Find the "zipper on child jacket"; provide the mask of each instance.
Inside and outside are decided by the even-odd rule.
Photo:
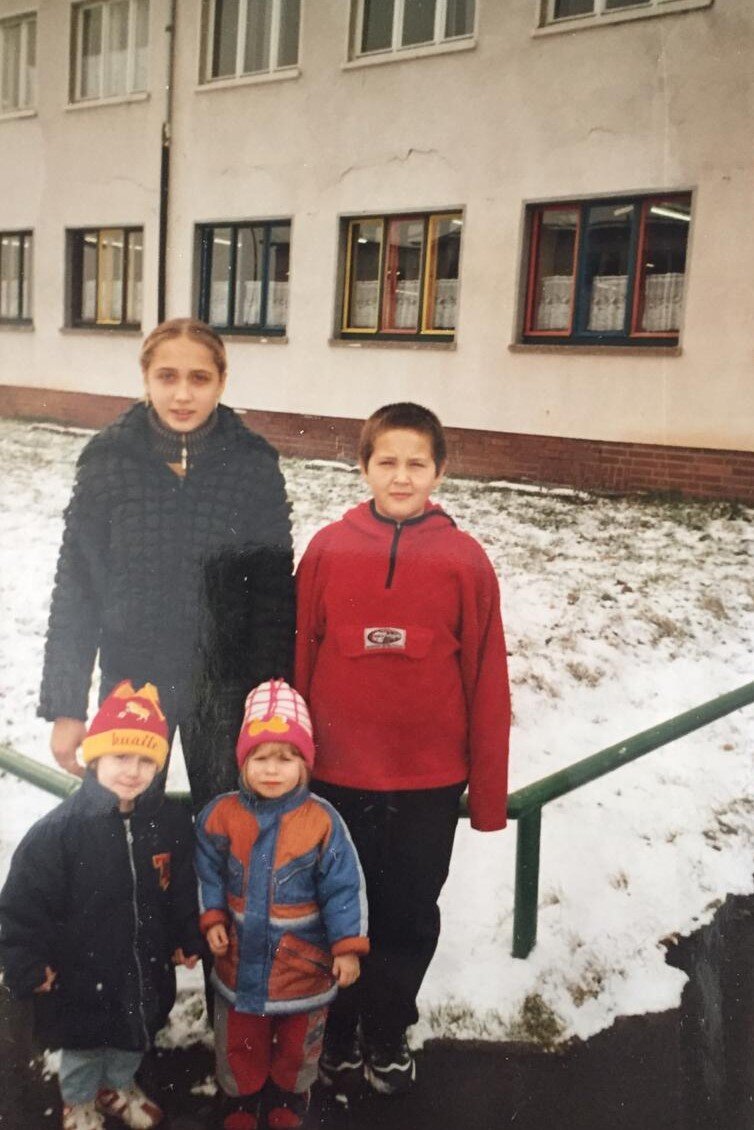
[[[143,973],[138,952],[139,919],[137,891],[137,877],[133,849],[134,840],[129,819],[125,819],[124,824],[127,846],[129,864],[132,878],[132,904],[134,916],[134,936],[133,951],[137,972],[139,997],[138,1006],[145,1043],[147,1049],[150,1043],[144,1010],[144,984]]]
[[[385,586],[386,589],[391,588],[396,565],[398,544],[403,527],[403,523],[397,522],[394,527],[394,531],[389,554],[389,563]]]

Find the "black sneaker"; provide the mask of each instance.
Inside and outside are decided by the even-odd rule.
[[[325,1036],[324,1048],[319,1063],[319,1080],[324,1087],[332,1091],[337,1101],[346,1102],[357,1095],[361,1087],[364,1070],[364,1063],[357,1033],[345,1039]]]
[[[367,1081],[376,1092],[386,1095],[394,1095],[406,1092],[412,1087],[416,1074],[416,1066],[414,1058],[408,1045],[405,1032],[394,1041],[388,1043],[368,1044],[365,1050],[366,1060],[365,1073]]]

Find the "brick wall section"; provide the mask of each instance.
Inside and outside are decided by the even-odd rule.
[[[449,457],[453,474],[620,493],[643,491],[670,492],[689,498],[738,500],[754,506],[754,452],[612,442],[452,428],[447,429]],[[248,426],[266,437],[284,455],[354,461],[361,421],[355,419],[314,416],[249,410],[242,415]],[[43,420],[99,428],[111,421],[132,402],[126,398],[0,385],[0,416]]]

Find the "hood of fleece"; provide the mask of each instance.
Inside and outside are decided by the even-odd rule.
[[[418,532],[433,531],[439,528],[454,527],[456,523],[437,503],[429,502],[422,514],[404,521],[400,523],[377,513],[371,500],[361,503],[346,512],[343,517],[344,522],[373,537],[381,539],[390,539],[398,525],[403,529],[412,528]]]

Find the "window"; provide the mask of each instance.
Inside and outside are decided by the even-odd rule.
[[[198,228],[200,264],[198,316],[222,332],[283,336],[287,324],[291,225],[289,221],[271,221],[203,225]]]
[[[275,71],[298,66],[301,0],[204,0],[204,16],[203,81],[244,76]]]
[[[345,275],[342,321],[342,335],[388,339],[453,340],[456,327],[462,218],[459,212],[378,217],[345,221],[344,229]]]
[[[524,340],[601,344],[669,344],[677,342],[681,322],[691,204],[690,194],[672,194],[658,196],[535,206],[529,209],[530,245]]]
[[[71,291],[70,322],[76,326],[124,327],[138,328],[141,322],[142,290],[143,229],[114,227],[69,232],[69,246],[71,270]]]
[[[355,0],[353,54],[359,56],[378,52],[395,51],[425,46],[435,46],[474,34],[475,0]]]
[[[0,21],[0,114],[34,108],[36,97],[36,14],[31,14]]]
[[[33,234],[28,232],[0,232],[0,322],[31,322],[32,277],[33,263]]]
[[[656,15],[676,11],[709,6],[713,0],[542,0],[541,24],[554,24],[558,22],[579,18],[607,19],[621,15],[626,16]]]
[[[122,96],[146,90],[149,5],[148,0],[99,0],[99,2],[79,4],[73,11],[74,74],[71,96],[74,101]]]

